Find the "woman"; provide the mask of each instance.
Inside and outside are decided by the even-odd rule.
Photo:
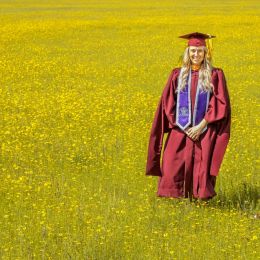
[[[171,72],[159,102],[154,118],[150,134],[146,170],[146,175],[159,176],[157,196],[180,198],[185,197],[206,200],[213,198],[216,194],[214,188],[219,171],[230,137],[231,111],[229,95],[223,70],[219,68],[212,68],[211,61],[205,39],[214,38],[212,36],[196,32],[187,35],[179,36],[188,40],[188,45],[184,53],[182,67],[173,69]],[[169,133],[165,142],[161,166],[160,163],[164,133]]]

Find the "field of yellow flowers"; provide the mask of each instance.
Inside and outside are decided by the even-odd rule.
[[[42,1],[30,0],[12,1],[2,0],[0,4],[0,39],[1,51],[0,66],[1,120],[0,135],[1,141],[0,174],[0,259],[258,259],[260,250],[259,199],[259,103],[259,1],[192,1],[96,0],[88,1],[78,0]],[[171,70],[178,65],[178,60],[187,42],[177,37],[194,31],[209,33],[217,36],[213,41],[213,65],[223,69],[226,76],[232,107],[232,121],[231,138],[217,181],[216,189],[217,195],[210,203],[156,197],[157,177],[145,176],[145,170],[148,140],[154,114],[163,88]]]

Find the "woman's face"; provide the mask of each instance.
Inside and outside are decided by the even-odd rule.
[[[201,64],[204,58],[204,47],[202,46],[197,46],[199,47],[194,46],[190,46],[189,49],[189,56],[192,63],[192,64],[199,65]]]

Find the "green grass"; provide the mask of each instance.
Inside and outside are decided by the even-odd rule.
[[[259,93],[258,61],[259,37],[259,8],[256,1],[203,1],[102,1],[64,1],[0,1],[0,40],[1,48],[0,71],[1,110],[0,201],[0,258],[5,259],[228,259],[256,259],[259,254],[259,135]],[[214,66],[222,68],[226,75],[232,108],[231,139],[217,180],[216,197],[208,203],[157,197],[157,177],[145,177],[145,169],[149,134],[156,107],[171,69],[177,66],[178,59],[184,49],[185,43],[177,36],[194,31],[199,31],[216,35],[214,42]]]

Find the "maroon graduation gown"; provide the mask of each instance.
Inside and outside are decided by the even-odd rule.
[[[163,91],[155,114],[150,135],[148,150],[146,169],[146,175],[159,176],[157,195],[167,197],[186,197],[205,198],[213,198],[216,194],[215,189],[215,180],[218,175],[219,171],[230,137],[231,115],[231,109],[229,95],[223,70],[219,68],[213,68],[212,73],[212,83],[214,86],[214,90],[211,94],[207,111],[204,117],[208,123],[206,131],[200,135],[199,140],[194,141],[174,123],[176,119],[175,113],[177,96],[175,92],[177,84],[180,68],[175,68],[171,72]],[[198,73],[192,71],[191,91],[192,109],[193,112],[195,96],[198,80]],[[161,155],[164,133],[168,133],[167,140],[166,138],[162,159]]]

